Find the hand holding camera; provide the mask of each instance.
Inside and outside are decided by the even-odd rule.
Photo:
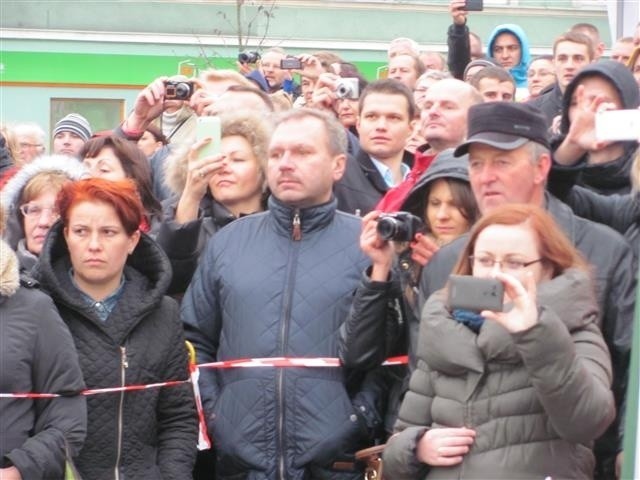
[[[511,333],[516,333],[524,331],[535,326],[538,322],[538,311],[536,301],[537,287],[534,275],[527,271],[524,284],[513,276],[502,272],[497,272],[495,278],[502,283],[508,299],[512,302],[513,306],[508,312],[485,310],[481,311],[481,315],[487,319],[495,321],[499,323]]]

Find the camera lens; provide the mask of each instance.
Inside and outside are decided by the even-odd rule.
[[[243,52],[238,55],[238,60],[242,63],[249,63],[249,56],[247,53]]]
[[[399,227],[401,226],[400,222],[396,219],[392,217],[382,217],[378,220],[377,227],[377,231],[381,238],[385,240],[391,240],[395,239],[399,231]]]
[[[191,89],[189,84],[182,82],[181,82],[176,85],[175,91],[176,93],[176,98],[181,99],[187,99],[190,97],[191,93]]]

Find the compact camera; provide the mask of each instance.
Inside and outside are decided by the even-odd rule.
[[[416,234],[425,232],[426,228],[422,220],[418,217],[408,212],[391,213],[381,214],[378,218],[377,231],[381,238],[388,241],[405,242],[413,241]]]
[[[260,59],[261,58],[260,54],[256,51],[243,51],[245,52],[240,52],[237,57],[239,62],[245,64],[252,64],[257,63]]]
[[[335,93],[337,98],[342,99],[344,98],[357,100],[359,97],[358,78],[340,78],[336,83]]]
[[[193,82],[187,81],[175,81],[169,80],[165,82],[165,99],[170,100],[187,100],[191,97],[195,90],[195,86]]]

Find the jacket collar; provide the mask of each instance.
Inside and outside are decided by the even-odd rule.
[[[363,150],[361,148],[355,157],[366,178],[379,192],[384,193],[389,189],[385,181],[371,159],[370,155]],[[403,151],[403,162],[410,167],[413,167],[414,159],[413,154],[407,151]]]
[[[300,234],[304,237],[304,235],[324,228],[332,222],[337,208],[337,201],[334,197],[326,203],[306,208],[297,208],[284,203],[272,195],[268,201],[268,210],[274,219],[278,232],[291,238],[294,234],[294,224],[297,214],[299,221]]]

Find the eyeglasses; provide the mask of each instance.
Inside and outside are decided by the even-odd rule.
[[[28,203],[30,204],[24,204],[19,207],[20,211],[24,216],[35,217],[40,217],[44,211],[49,211],[52,216],[58,216],[59,214],[58,209],[54,206],[45,206],[34,204]]]
[[[524,261],[507,257],[501,260],[498,260],[486,255],[476,256],[470,255],[469,259],[471,262],[483,268],[493,268],[495,264],[500,265],[501,269],[505,269],[511,271],[517,271],[544,260],[541,258],[530,261]]]
[[[37,144],[24,142],[20,142],[19,144],[19,148],[21,149],[34,148],[41,148],[44,146],[41,144]]]

